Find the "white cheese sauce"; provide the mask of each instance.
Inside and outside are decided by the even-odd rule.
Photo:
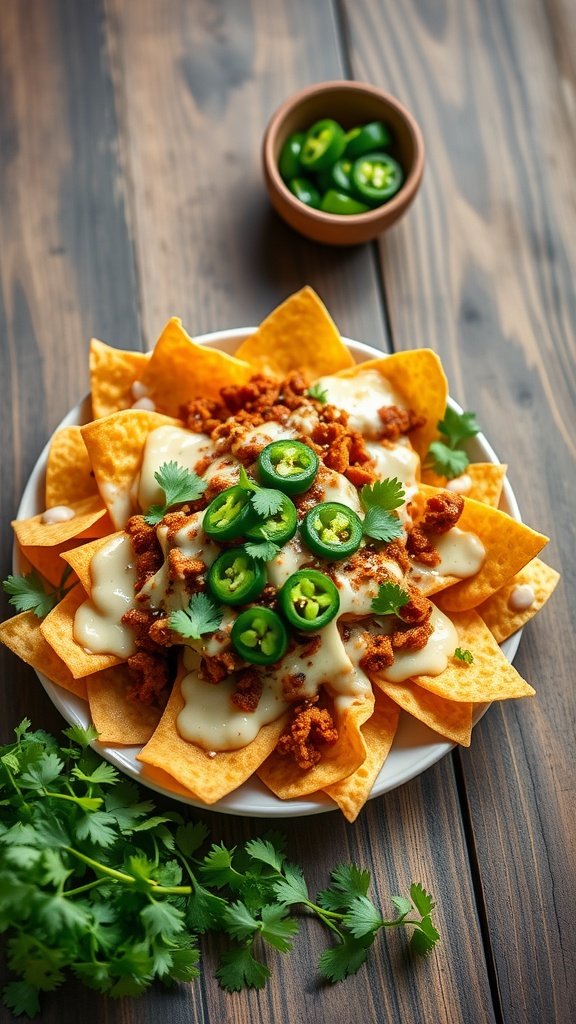
[[[359,513],[363,512],[357,489],[346,477],[334,470],[329,469],[321,465],[316,478],[316,485],[321,491],[320,502],[339,502]]]
[[[440,561],[436,566],[430,567],[415,561],[409,575],[415,581],[431,578],[454,576],[460,579],[468,578],[476,574],[484,563],[486,552],[483,544],[475,534],[463,531],[457,527],[453,527],[444,534],[433,540],[433,546],[440,556]]]
[[[439,675],[444,671],[458,644],[458,635],[452,621],[434,605],[429,622],[434,629],[425,646],[419,650],[395,650],[393,664],[381,671],[382,676],[390,682],[401,682],[419,675]],[[361,636],[364,631],[374,635],[383,634],[388,635],[401,625],[394,615],[373,619],[368,623],[362,623],[352,629],[346,648],[352,660],[359,661],[367,648]]]
[[[345,378],[334,376],[323,376],[317,382],[318,386],[326,392],[328,402],[349,413],[349,425],[351,429],[360,431],[366,438],[377,438],[381,432],[382,426],[378,413],[379,408],[394,405],[405,408],[402,398],[394,388],[374,369],[359,372],[352,378]]]
[[[204,434],[196,434],[179,427],[164,426],[151,431],[146,440],[138,488],[138,505],[142,511],[146,511],[152,504],[164,502],[164,493],[155,479],[155,474],[164,463],[174,461],[189,470],[193,471],[197,463],[206,456],[211,456],[215,450],[213,442]]]
[[[473,483],[471,476],[468,474],[464,474],[447,481],[445,488],[447,490],[464,495],[468,495],[472,489]]]
[[[122,625],[121,618],[129,609],[136,607],[134,587],[136,576],[133,553],[129,536],[115,537],[93,557],[90,568],[92,580],[91,598],[78,608],[74,622],[74,639],[84,648],[92,653],[107,653],[126,659],[135,653],[134,635],[130,627]]]
[[[75,517],[75,510],[65,505],[57,505],[47,509],[45,511],[42,515],[42,524],[51,525],[64,522],[69,521]]]
[[[508,599],[508,606],[510,610],[517,613],[525,611],[532,607],[536,599],[536,596],[532,588],[526,584],[520,584],[513,587]]]

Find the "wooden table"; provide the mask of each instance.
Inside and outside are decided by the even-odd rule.
[[[315,980],[313,966],[325,937],[312,925],[303,929],[294,953],[274,964],[274,977],[266,992],[226,997],[213,978],[214,956],[208,948],[201,982],[117,1005],[71,984],[44,1000],[43,1022],[301,1022],[493,1022],[497,1024],[565,1024],[576,1019],[574,916],[574,666],[575,434],[575,90],[576,25],[570,0],[524,0],[405,4],[389,0],[165,0],[2,0],[0,7],[0,267],[2,576],[10,571],[10,519],[45,439],[87,387],[87,342],[91,335],[124,347],[150,348],[169,315],[179,314],[192,333],[258,322],[280,299],[307,282],[318,290],[344,333],[390,351],[426,344],[442,354],[456,400],[475,410],[504,462],[527,521],[552,537],[546,558],[565,573],[563,585],[523,638],[516,665],[539,690],[536,700],[494,705],[475,730],[471,750],[458,750],[414,781],[368,805],[352,827],[337,814],[285,822],[292,856],[303,864],[313,888],[325,884],[329,866],[350,858],[372,870],[376,891],[384,896],[419,878],[437,896],[442,945],[427,961],[411,965],[399,935],[381,943],[365,969],[341,986],[328,987]],[[401,97],[421,123],[429,154],[423,187],[410,214],[377,244],[337,252],[308,243],[279,222],[267,203],[259,168],[259,144],[267,118],[282,99],[308,82],[344,77],[370,81]],[[1,740],[24,715],[55,731],[63,724],[32,673],[2,650]],[[215,836],[232,843],[262,832],[267,823],[205,813]]]

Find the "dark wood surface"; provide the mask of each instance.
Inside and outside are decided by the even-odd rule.
[[[469,0],[465,2],[370,0],[205,0],[0,0],[0,378],[2,577],[10,570],[10,521],[32,466],[52,428],[87,389],[87,341],[92,334],[123,347],[150,347],[168,316],[179,314],[192,333],[258,322],[282,297],[308,282],[319,291],[344,333],[387,350],[429,344],[442,354],[456,399],[475,410],[509,472],[526,520],[552,537],[546,557],[565,574],[561,588],[523,637],[516,667],[538,688],[536,700],[493,706],[475,730],[471,750],[453,753],[416,780],[366,806],[355,826],[334,815],[285,822],[292,857],[301,861],[313,887],[324,885],[329,867],[350,858],[371,868],[376,892],[386,895],[418,877],[437,896],[442,945],[425,963],[410,965],[399,936],[383,943],[358,975],[333,989],[317,982],[312,969],[325,937],[312,925],[303,929],[293,954],[275,962],[267,991],[227,997],[213,980],[215,950],[208,948],[201,982],[114,1005],[72,984],[45,999],[42,1021],[129,1022],[358,1022],[566,1024],[576,1018],[574,727],[575,373],[576,24],[569,0]],[[267,118],[282,99],[310,81],[349,76],[384,86],[407,103],[422,126],[429,156],[423,187],[409,215],[377,244],[338,252],[297,237],[271,213],[259,171],[259,145]],[[55,731],[63,724],[31,672],[2,650],[0,717],[3,742],[23,715]],[[267,823],[204,813],[215,835],[233,843],[261,832]]]

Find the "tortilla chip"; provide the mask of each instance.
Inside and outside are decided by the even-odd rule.
[[[147,706],[138,701],[128,699],[127,693],[133,682],[126,665],[120,665],[96,673],[86,678],[87,693],[92,720],[99,733],[99,742],[107,744],[140,745],[146,743],[152,735],[161,717],[161,711],[157,708]]]
[[[489,628],[498,643],[501,643],[524,625],[541,609],[553,592],[560,578],[560,574],[539,559],[533,559],[498,591],[477,608],[478,613]],[[535,597],[533,604],[523,611],[515,611],[509,607],[509,598],[515,587],[524,585],[531,587]]]
[[[221,387],[244,384],[255,372],[253,367],[237,358],[195,342],[187,334],[178,318],[172,318],[167,323],[152,353],[149,363],[141,376],[142,382],[148,387],[150,396],[159,411],[177,417],[181,414],[181,407],[187,402],[196,398],[219,399]]]
[[[472,485],[467,497],[494,507],[498,508],[502,491],[503,485],[507,470],[507,465],[503,464],[485,463],[470,463],[465,472],[472,479]],[[438,488],[446,488],[447,478],[437,475],[431,470],[422,470],[422,482]]]
[[[105,536],[114,532],[116,529],[107,511],[104,515],[89,527],[77,536],[76,540],[81,541],[88,539],[92,539]]]
[[[23,557],[28,565],[38,571],[43,578],[55,587],[59,586],[63,574],[66,569],[66,564],[61,556],[76,542],[70,541],[53,547],[35,546],[27,546],[20,549]],[[25,572],[30,571],[26,568]]]
[[[128,493],[141,464],[145,443],[149,433],[161,426],[182,426],[179,422],[158,413],[145,410],[125,410],[87,424],[81,428],[97,483],[114,525],[118,529],[125,525],[126,516],[114,506],[116,495]]]
[[[301,770],[290,756],[284,756],[274,752],[257,772],[258,778],[281,799],[289,799],[303,796],[319,791],[347,777],[357,770],[365,761],[368,750],[360,727],[372,716],[375,698],[371,695],[362,701],[356,701],[347,708],[337,722],[338,730],[338,741],[332,746],[322,746],[322,759],[311,769]]]
[[[423,426],[410,432],[409,439],[423,461],[430,444],[438,435],[437,424],[444,414],[448,392],[447,380],[439,358],[431,349],[423,348],[394,353],[391,355],[357,364],[351,369],[343,371],[338,375],[347,378],[365,370],[377,370],[401,396],[406,407],[424,416],[427,420]]]
[[[66,505],[97,494],[97,486],[92,472],[87,450],[81,434],[80,426],[72,425],[60,429],[53,435],[48,456],[46,472],[46,508],[61,505]]]
[[[41,624],[42,634],[47,642],[66,664],[74,679],[82,678],[93,673],[107,669],[119,664],[124,660],[112,655],[89,653],[75,641],[73,633],[74,617],[77,609],[88,597],[82,586],[78,583],[46,617]]]
[[[324,790],[337,804],[349,822],[354,822],[369,796],[375,781],[390,751],[397,728],[400,712],[399,707],[380,690],[376,688],[374,712],[361,728],[362,736],[366,746],[366,758],[360,767],[348,777],[328,787]]]
[[[184,705],[180,684],[185,670],[180,670],[167,706],[152,737],[139,753],[137,759],[145,764],[167,771],[174,779],[206,804],[212,804],[237,788],[251,776],[275,747],[286,724],[286,716],[263,727],[256,738],[243,749],[219,752],[212,758],[201,748],[183,739],[177,731],[176,720]]]
[[[535,695],[535,690],[519,674],[508,661],[488,627],[474,610],[453,615],[451,617],[458,634],[459,647],[472,653],[473,663],[469,664],[453,657],[449,661],[447,668],[438,676],[426,675],[415,677],[413,681],[420,687],[452,702],[469,702],[480,703]]]
[[[440,735],[454,742],[466,747],[470,746],[472,727],[473,704],[445,699],[422,688],[413,680],[408,680],[398,683],[393,683],[376,674],[371,674],[372,683],[379,688],[402,709]]]
[[[92,580],[90,567],[94,555],[103,548],[110,542],[123,535],[120,530],[105,537],[96,539],[91,542],[72,549],[63,553],[62,557],[71,567],[80,581],[87,595],[91,595],[92,585]]]
[[[444,611],[463,611],[476,607],[498,590],[543,548],[549,539],[500,510],[465,496],[463,512],[457,524],[458,529],[476,534],[482,542],[486,551],[484,563],[476,575],[460,581],[439,596],[438,605]],[[438,492],[438,489],[420,483],[420,491],[428,497]]]
[[[142,374],[150,358],[148,353],[116,349],[101,342],[92,338],[90,346],[90,369],[92,408],[94,419],[131,407],[134,400],[131,390],[132,382],[142,379]]]
[[[41,632],[41,622],[32,611],[28,611],[15,616],[0,624],[0,640],[23,661],[55,683],[77,696],[86,699],[87,695],[85,679],[75,679],[65,664],[48,643]]]
[[[50,524],[42,523],[42,513],[27,519],[13,521],[12,525],[19,543],[22,547],[37,546],[55,546],[77,537],[104,516],[106,511],[99,495],[95,495],[70,503],[69,507],[75,510],[75,516],[67,521]]]
[[[311,380],[326,374],[332,374],[354,365],[354,360],[342,340],[337,328],[321,300],[311,287],[307,286],[290,296],[261,323],[256,333],[244,341],[237,350],[236,355],[250,364],[253,371],[283,378],[293,371],[298,370]]]

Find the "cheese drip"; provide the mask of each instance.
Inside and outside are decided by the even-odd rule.
[[[405,408],[402,398],[398,393],[377,370],[371,369],[358,372],[354,377],[348,378],[333,376],[325,376],[318,379],[318,387],[326,392],[328,402],[348,413],[350,428],[361,432],[365,438],[377,438],[382,431],[382,425],[377,411],[382,407],[393,405]]]
[[[74,639],[90,653],[107,653],[126,659],[136,652],[132,629],[121,624],[122,615],[130,609],[136,607],[134,587],[136,576],[133,553],[129,537],[125,535],[113,539],[93,557],[90,568],[92,580],[91,597],[77,609],[74,622]]]
[[[430,577],[445,577],[452,576],[464,579],[475,575],[483,565],[486,554],[484,546],[478,537],[473,533],[463,531],[457,527],[453,527],[433,542],[433,546],[440,556],[440,562],[434,567],[427,566],[415,561],[409,576],[415,581],[424,580]]]

